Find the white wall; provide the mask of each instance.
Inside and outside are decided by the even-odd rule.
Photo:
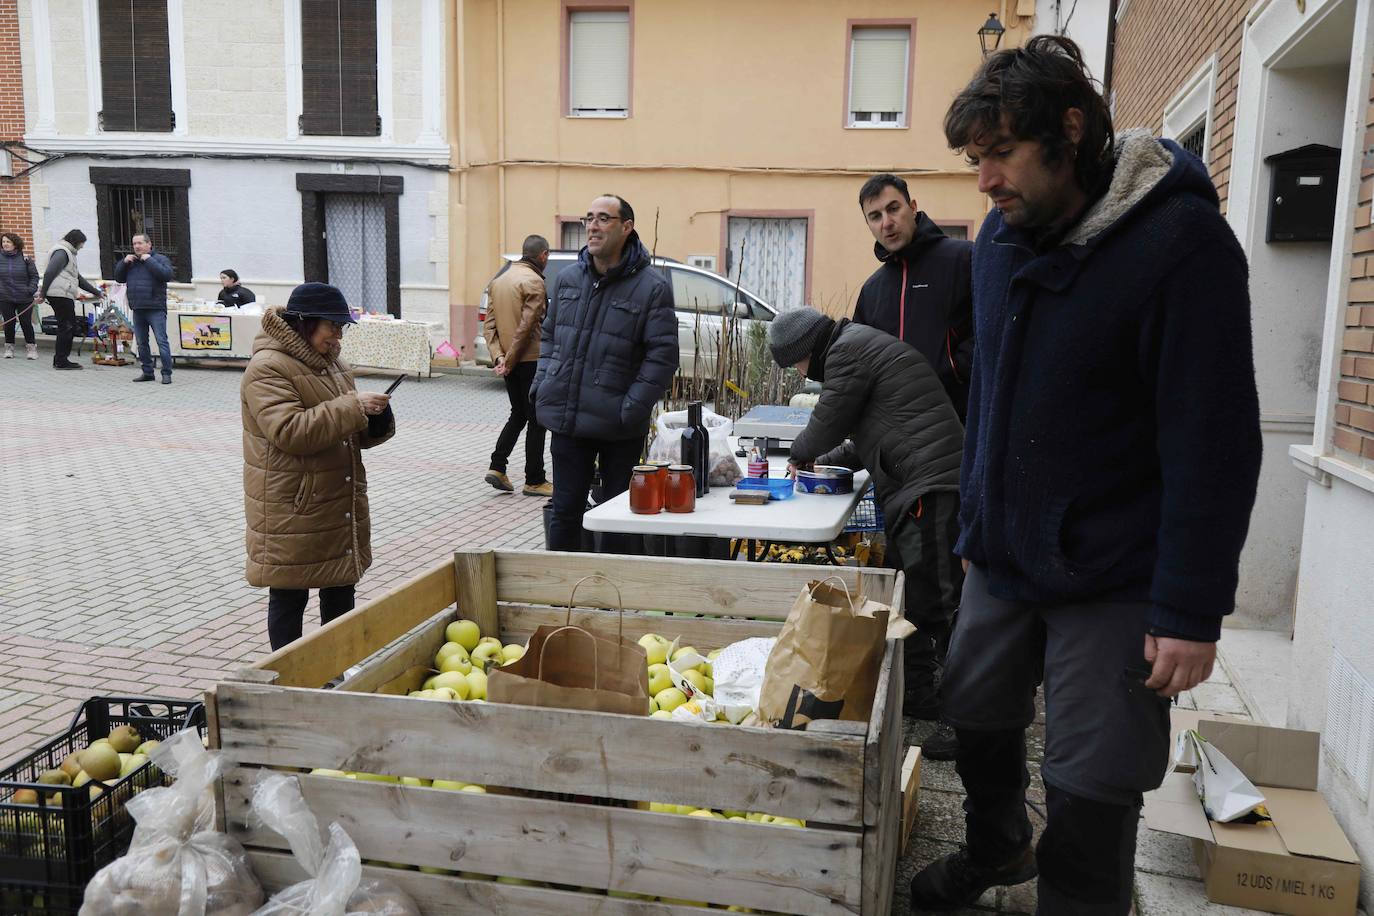
[[[1092,77],[1101,82],[1105,71],[1107,31],[1110,5],[1108,0],[1041,0],[1036,6],[1033,30],[1035,34],[1066,34],[1081,47]]]
[[[430,259],[447,247],[430,244],[448,224],[446,206],[434,213],[434,192],[447,192],[447,172],[395,165],[363,166],[340,163],[273,161],[262,162],[172,158],[148,162],[120,162],[121,167],[149,166],[191,170],[191,185],[188,194],[194,288],[173,288],[185,298],[214,298],[219,289],[218,272],[226,267],[238,270],[243,282],[269,304],[283,304],[290,289],[303,280],[301,197],[295,186],[297,173],[329,174],[342,166],[343,174],[398,175],[404,178],[404,191],[399,200],[402,317],[448,325],[448,263]],[[89,240],[78,261],[84,275],[92,279],[100,275],[99,239],[96,224],[95,190],[88,177],[92,160],[75,156],[46,166],[33,176],[36,250],[42,264],[55,241],[71,228],[82,228]]]
[[[1364,679],[1374,681],[1374,563],[1370,563],[1374,544],[1374,493],[1333,477],[1330,488],[1313,483],[1308,485],[1293,657],[1292,693],[1288,706],[1290,727],[1321,731],[1326,727],[1327,687],[1333,652],[1338,650]],[[1374,786],[1358,787],[1323,751],[1320,788],[1361,857],[1365,906],[1374,905],[1374,815],[1369,800]]]

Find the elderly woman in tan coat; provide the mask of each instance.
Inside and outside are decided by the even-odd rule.
[[[341,291],[323,283],[306,283],[293,290],[285,309],[266,309],[241,386],[247,562],[247,579],[252,586],[269,587],[268,628],[273,650],[300,637],[309,588],[319,589],[321,620],[324,624],[354,608],[354,587],[372,562],[366,478],[360,452],[394,436],[394,421],[387,394],[356,391],[352,370],[338,359],[342,331],[353,321]]]

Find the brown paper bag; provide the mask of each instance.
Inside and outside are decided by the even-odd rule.
[[[489,702],[506,703],[646,716],[649,709],[647,658],[644,648],[623,636],[623,602],[616,636],[602,635],[577,626],[540,626],[532,636],[524,653],[516,662],[488,671],[487,698]],[[574,586],[568,605],[568,621],[577,587],[589,579],[605,577],[588,576]]]
[[[832,719],[867,722],[872,710],[891,608],[875,601],[852,596],[841,579],[833,577],[824,581],[813,581],[803,588],[793,605],[767,661],[759,699],[759,715],[769,723],[783,728],[801,729],[811,720]]]

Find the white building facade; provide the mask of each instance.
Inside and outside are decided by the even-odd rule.
[[[147,232],[177,271],[169,290],[184,299],[216,298],[221,270],[232,267],[265,304],[284,304],[291,288],[307,279],[331,282],[343,289],[351,304],[370,311],[434,323],[441,340],[449,323],[448,170],[450,155],[445,122],[445,3],[435,0],[19,0],[29,157],[40,164],[32,173],[34,249],[42,263],[55,242],[74,227],[89,237],[79,262],[86,277],[108,277],[135,232]]]

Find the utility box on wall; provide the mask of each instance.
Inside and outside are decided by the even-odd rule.
[[[1333,235],[1340,149],[1318,144],[1310,144],[1293,150],[1266,157],[1265,162],[1271,166],[1271,187],[1266,242],[1329,241]]]

